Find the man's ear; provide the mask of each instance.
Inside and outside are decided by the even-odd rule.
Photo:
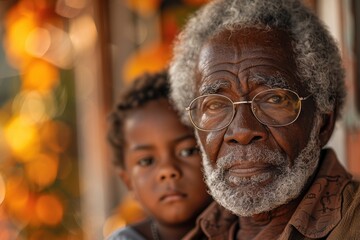
[[[322,147],[326,145],[332,135],[335,125],[336,121],[335,112],[334,110],[333,112],[324,114],[322,114],[322,121],[320,130],[319,134],[319,138],[321,146]]]
[[[119,169],[118,174],[121,179],[124,183],[129,191],[132,191],[132,186],[131,179],[127,171],[123,169]]]

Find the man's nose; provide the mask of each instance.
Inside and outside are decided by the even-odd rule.
[[[224,141],[228,143],[236,143],[245,145],[252,143],[256,141],[261,141],[265,140],[268,136],[268,132],[265,125],[259,122],[253,114],[251,110],[250,104],[240,104],[235,107],[236,108],[236,112],[234,117],[227,129],[224,137]]]
[[[176,180],[180,178],[181,177],[181,173],[179,168],[174,161],[176,160],[166,160],[160,164],[159,168],[158,177],[157,177],[159,181],[164,181],[172,179],[172,180]]]

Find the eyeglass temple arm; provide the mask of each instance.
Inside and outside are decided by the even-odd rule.
[[[311,96],[313,95],[311,94],[305,97],[299,97],[299,98],[301,101],[306,100]]]

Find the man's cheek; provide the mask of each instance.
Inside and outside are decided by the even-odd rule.
[[[205,152],[209,159],[212,163],[216,163],[218,156],[219,151],[223,142],[223,131],[205,132],[198,131],[198,135],[199,139],[202,146]]]
[[[282,129],[276,128],[270,128],[270,130],[272,137],[272,141],[273,139],[271,146],[272,148],[277,149],[287,156],[290,161],[289,163],[290,167],[294,164],[294,160],[297,158],[301,151],[306,145],[308,141],[300,141],[296,134],[287,134],[290,132],[297,132],[293,129],[290,128],[293,126],[287,126]]]

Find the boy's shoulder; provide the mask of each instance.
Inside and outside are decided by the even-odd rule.
[[[131,226],[126,226],[115,231],[106,239],[108,240],[146,240],[144,237]]]

